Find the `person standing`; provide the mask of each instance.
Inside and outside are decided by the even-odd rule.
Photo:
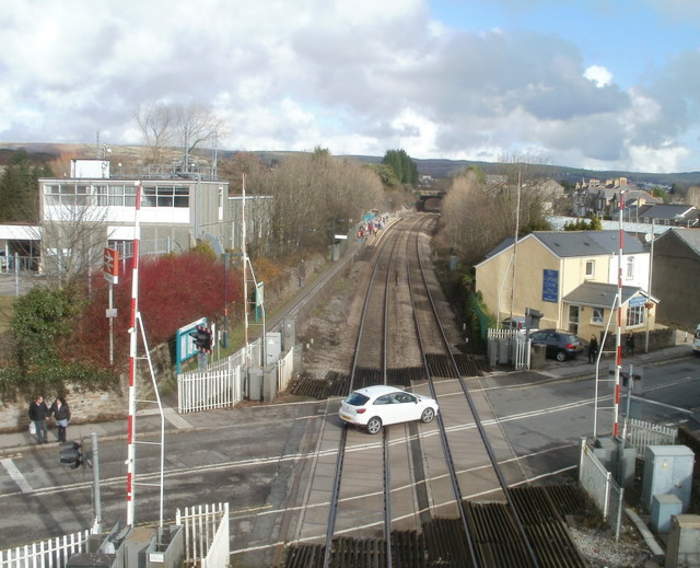
[[[40,395],[30,404],[28,413],[30,420],[34,423],[35,429],[35,434],[37,438],[37,443],[41,444],[47,442],[46,418],[50,416],[50,412],[42,396]]]
[[[627,353],[628,355],[632,355],[634,354],[635,344],[634,334],[630,332],[627,336],[626,339],[626,345]]]
[[[594,362],[597,358],[598,352],[598,343],[594,334],[589,342],[588,349],[588,362],[590,363]]]
[[[71,416],[70,409],[64,397],[58,397],[54,402],[50,410],[50,412],[55,418],[57,425],[58,442],[66,442],[66,432]]]

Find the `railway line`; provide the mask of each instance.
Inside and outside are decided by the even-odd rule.
[[[318,497],[323,496],[317,485],[331,481],[325,528],[320,525],[318,507],[314,514],[316,523],[306,528],[308,517],[300,522],[296,543],[285,548],[284,567],[427,566],[584,566],[555,507],[544,488],[509,489],[509,485],[523,483],[524,475],[500,432],[498,420],[488,419],[491,430],[488,434],[480,416],[491,411],[483,399],[473,400],[463,377],[479,375],[481,369],[470,357],[455,353],[441,322],[439,300],[432,296],[437,283],[429,281],[423,259],[425,242],[421,237],[430,217],[403,226],[378,250],[363,307],[350,374],[310,386],[308,393],[316,396],[341,395],[372,384],[391,384],[437,399],[442,408],[433,424],[409,423],[384,427],[382,443],[367,447],[367,435],[344,425],[326,429],[319,447],[328,447],[336,431],[338,450],[332,477],[327,463],[323,474],[312,479]],[[466,502],[462,495],[488,495],[488,503]],[[452,396],[441,401],[440,383],[451,384]],[[455,428],[465,420],[470,415],[476,428]],[[361,453],[345,450],[362,444],[366,446]],[[489,438],[493,436],[499,441],[499,456]],[[393,349],[389,338],[403,334]],[[462,398],[454,394],[455,380],[461,388]],[[399,265],[397,250],[403,251],[403,265]],[[541,535],[555,535],[554,543]],[[326,532],[323,542],[313,539]],[[392,320],[398,328],[390,333]],[[508,471],[504,475],[499,459]]]

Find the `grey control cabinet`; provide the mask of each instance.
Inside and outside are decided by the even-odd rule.
[[[690,501],[694,461],[695,455],[688,447],[680,445],[665,445],[661,446],[647,446],[645,454],[644,476],[642,490],[642,505],[651,512],[653,495],[674,494],[681,500],[683,512],[687,511]]]

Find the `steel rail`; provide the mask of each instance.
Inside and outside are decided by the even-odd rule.
[[[448,341],[433,298],[428,285],[421,255],[419,238],[416,237],[416,255],[421,276],[430,305],[446,351],[459,383],[467,401],[481,439],[487,453],[490,462],[506,499],[509,508],[532,563],[535,568],[539,568],[540,562],[531,544],[521,518],[510,495],[507,483],[496,458],[495,453],[481,421],[480,416],[470,392],[463,379],[453,355]],[[433,392],[432,379],[430,379],[431,393]]]
[[[442,415],[439,411],[436,415],[443,452],[448,469],[453,494],[457,503],[462,528],[466,539],[470,557],[472,561],[472,566],[479,567],[474,541],[469,529],[469,525],[462,505],[463,499],[457,476],[456,469],[449,444]],[[432,398],[437,399],[435,388],[427,358],[423,337],[418,319],[413,281],[410,268],[407,272],[409,293],[413,310],[413,317],[416,335],[420,349],[423,366]],[[419,230],[416,234],[416,241],[417,247],[420,233]]]
[[[330,568],[332,556],[332,544],[337,517],[338,505],[347,437],[348,425],[343,423],[336,462],[336,470],[332,490],[326,532],[323,563],[323,568]],[[375,255],[376,261],[373,268],[364,301],[353,356],[350,375],[348,392],[352,392],[353,385],[358,363],[361,341],[363,336],[365,323],[368,310],[369,300],[371,296],[371,289],[376,277],[380,263],[379,259],[385,248],[386,239],[382,239],[380,246]],[[402,222],[400,221],[391,226],[391,230]]]

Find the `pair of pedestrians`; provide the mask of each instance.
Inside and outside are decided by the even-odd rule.
[[[58,397],[49,408],[44,400],[43,396],[39,395],[29,406],[28,415],[34,426],[34,433],[37,438],[38,443],[48,443],[47,434],[46,421],[52,416],[56,419],[58,442],[65,442],[67,429],[71,416],[70,408],[64,397]]]

